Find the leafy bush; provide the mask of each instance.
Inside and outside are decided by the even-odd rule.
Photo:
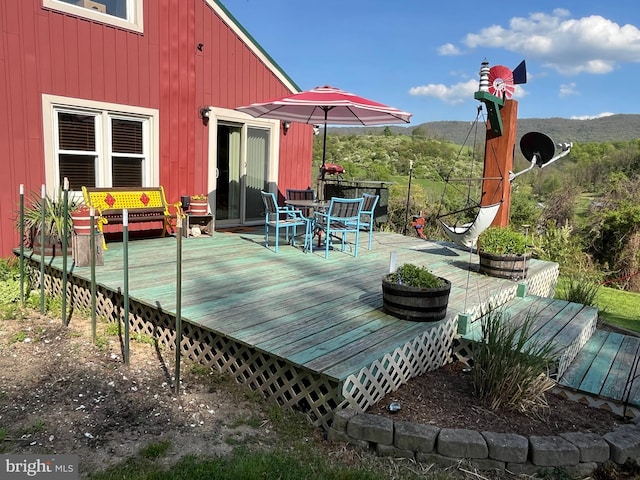
[[[441,278],[428,271],[425,267],[418,266],[411,264],[403,264],[395,270],[395,272],[389,274],[385,277],[388,282],[392,283],[405,285],[418,288],[439,288],[445,286],[446,282]]]
[[[486,253],[495,254],[522,255],[527,251],[527,240],[524,234],[518,232],[509,226],[505,227],[492,226],[486,229],[480,236],[478,242],[480,250]]]
[[[481,320],[482,338],[472,345],[473,366],[472,371],[472,381],[475,394],[493,411],[503,407],[513,410],[540,412],[544,405],[544,392],[553,386],[553,382],[548,378],[547,374],[553,360],[554,349],[551,344],[529,340],[535,315],[530,312],[521,324],[512,323],[505,310],[491,309]]]

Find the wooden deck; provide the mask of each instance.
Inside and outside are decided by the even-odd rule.
[[[640,369],[638,365],[640,358],[640,337],[602,330],[597,330],[585,345],[560,380],[558,391],[563,392],[567,397],[595,406],[608,408],[621,415],[628,416],[638,416],[640,409]]]
[[[490,305],[500,305],[516,297],[517,283],[479,274],[477,256],[447,243],[439,243],[382,232],[375,232],[373,250],[366,250],[366,235],[362,237],[357,259],[349,252],[332,251],[327,261],[323,251],[308,253],[283,243],[278,254],[264,247],[263,227],[231,233],[216,232],[214,236],[183,239],[181,300],[185,339],[181,347],[186,356],[234,374],[238,380],[277,398],[280,403],[310,409],[317,423],[326,425],[332,409],[349,404],[363,410],[414,376],[450,361],[459,313],[466,313],[473,321]],[[177,240],[173,237],[129,241],[129,291],[132,327],[153,335],[171,348],[175,338]],[[381,277],[388,271],[391,252],[396,253],[398,265],[407,262],[422,264],[453,282],[446,319],[432,323],[405,322],[382,312]],[[111,242],[104,256],[105,264],[96,268],[99,313],[113,320],[122,318],[123,244]],[[526,284],[529,292],[542,297],[552,295],[557,275],[557,264],[532,260]],[[87,294],[90,268],[73,267],[69,258],[74,303],[87,307],[90,303]],[[48,289],[59,294],[62,259],[47,259]],[[39,257],[30,256],[35,275]]]

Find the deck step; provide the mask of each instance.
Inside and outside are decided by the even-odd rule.
[[[527,296],[523,298],[516,297],[509,301],[501,307],[506,313],[511,323],[518,325],[529,319],[531,320],[531,336],[528,342],[552,343],[556,352],[556,373],[553,375],[560,379],[596,329],[598,314],[597,308],[557,299],[533,296]],[[481,339],[481,320],[477,320],[471,324],[467,332],[461,337],[469,341],[476,342]]]
[[[597,330],[559,380],[558,385],[575,391],[621,403],[628,402],[631,406],[640,407],[640,384],[638,364],[640,357],[640,338],[611,331]]]

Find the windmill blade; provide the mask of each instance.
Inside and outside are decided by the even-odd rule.
[[[527,77],[526,64],[524,59],[513,71],[513,84],[523,84],[527,83]]]
[[[508,67],[501,65],[497,65],[490,68],[489,73],[489,93],[499,98],[508,99],[512,97],[515,90],[513,78],[513,72]]]

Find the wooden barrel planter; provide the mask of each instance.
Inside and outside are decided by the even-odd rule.
[[[526,253],[522,255],[491,254],[479,251],[480,265],[480,272],[494,277],[515,280],[520,280],[527,277],[531,253]]]
[[[413,321],[426,322],[438,321],[444,319],[446,314],[451,286],[450,280],[442,279],[446,282],[445,286],[437,288],[420,288],[389,282],[384,277],[382,281],[383,299],[383,308],[389,314],[399,318]]]

